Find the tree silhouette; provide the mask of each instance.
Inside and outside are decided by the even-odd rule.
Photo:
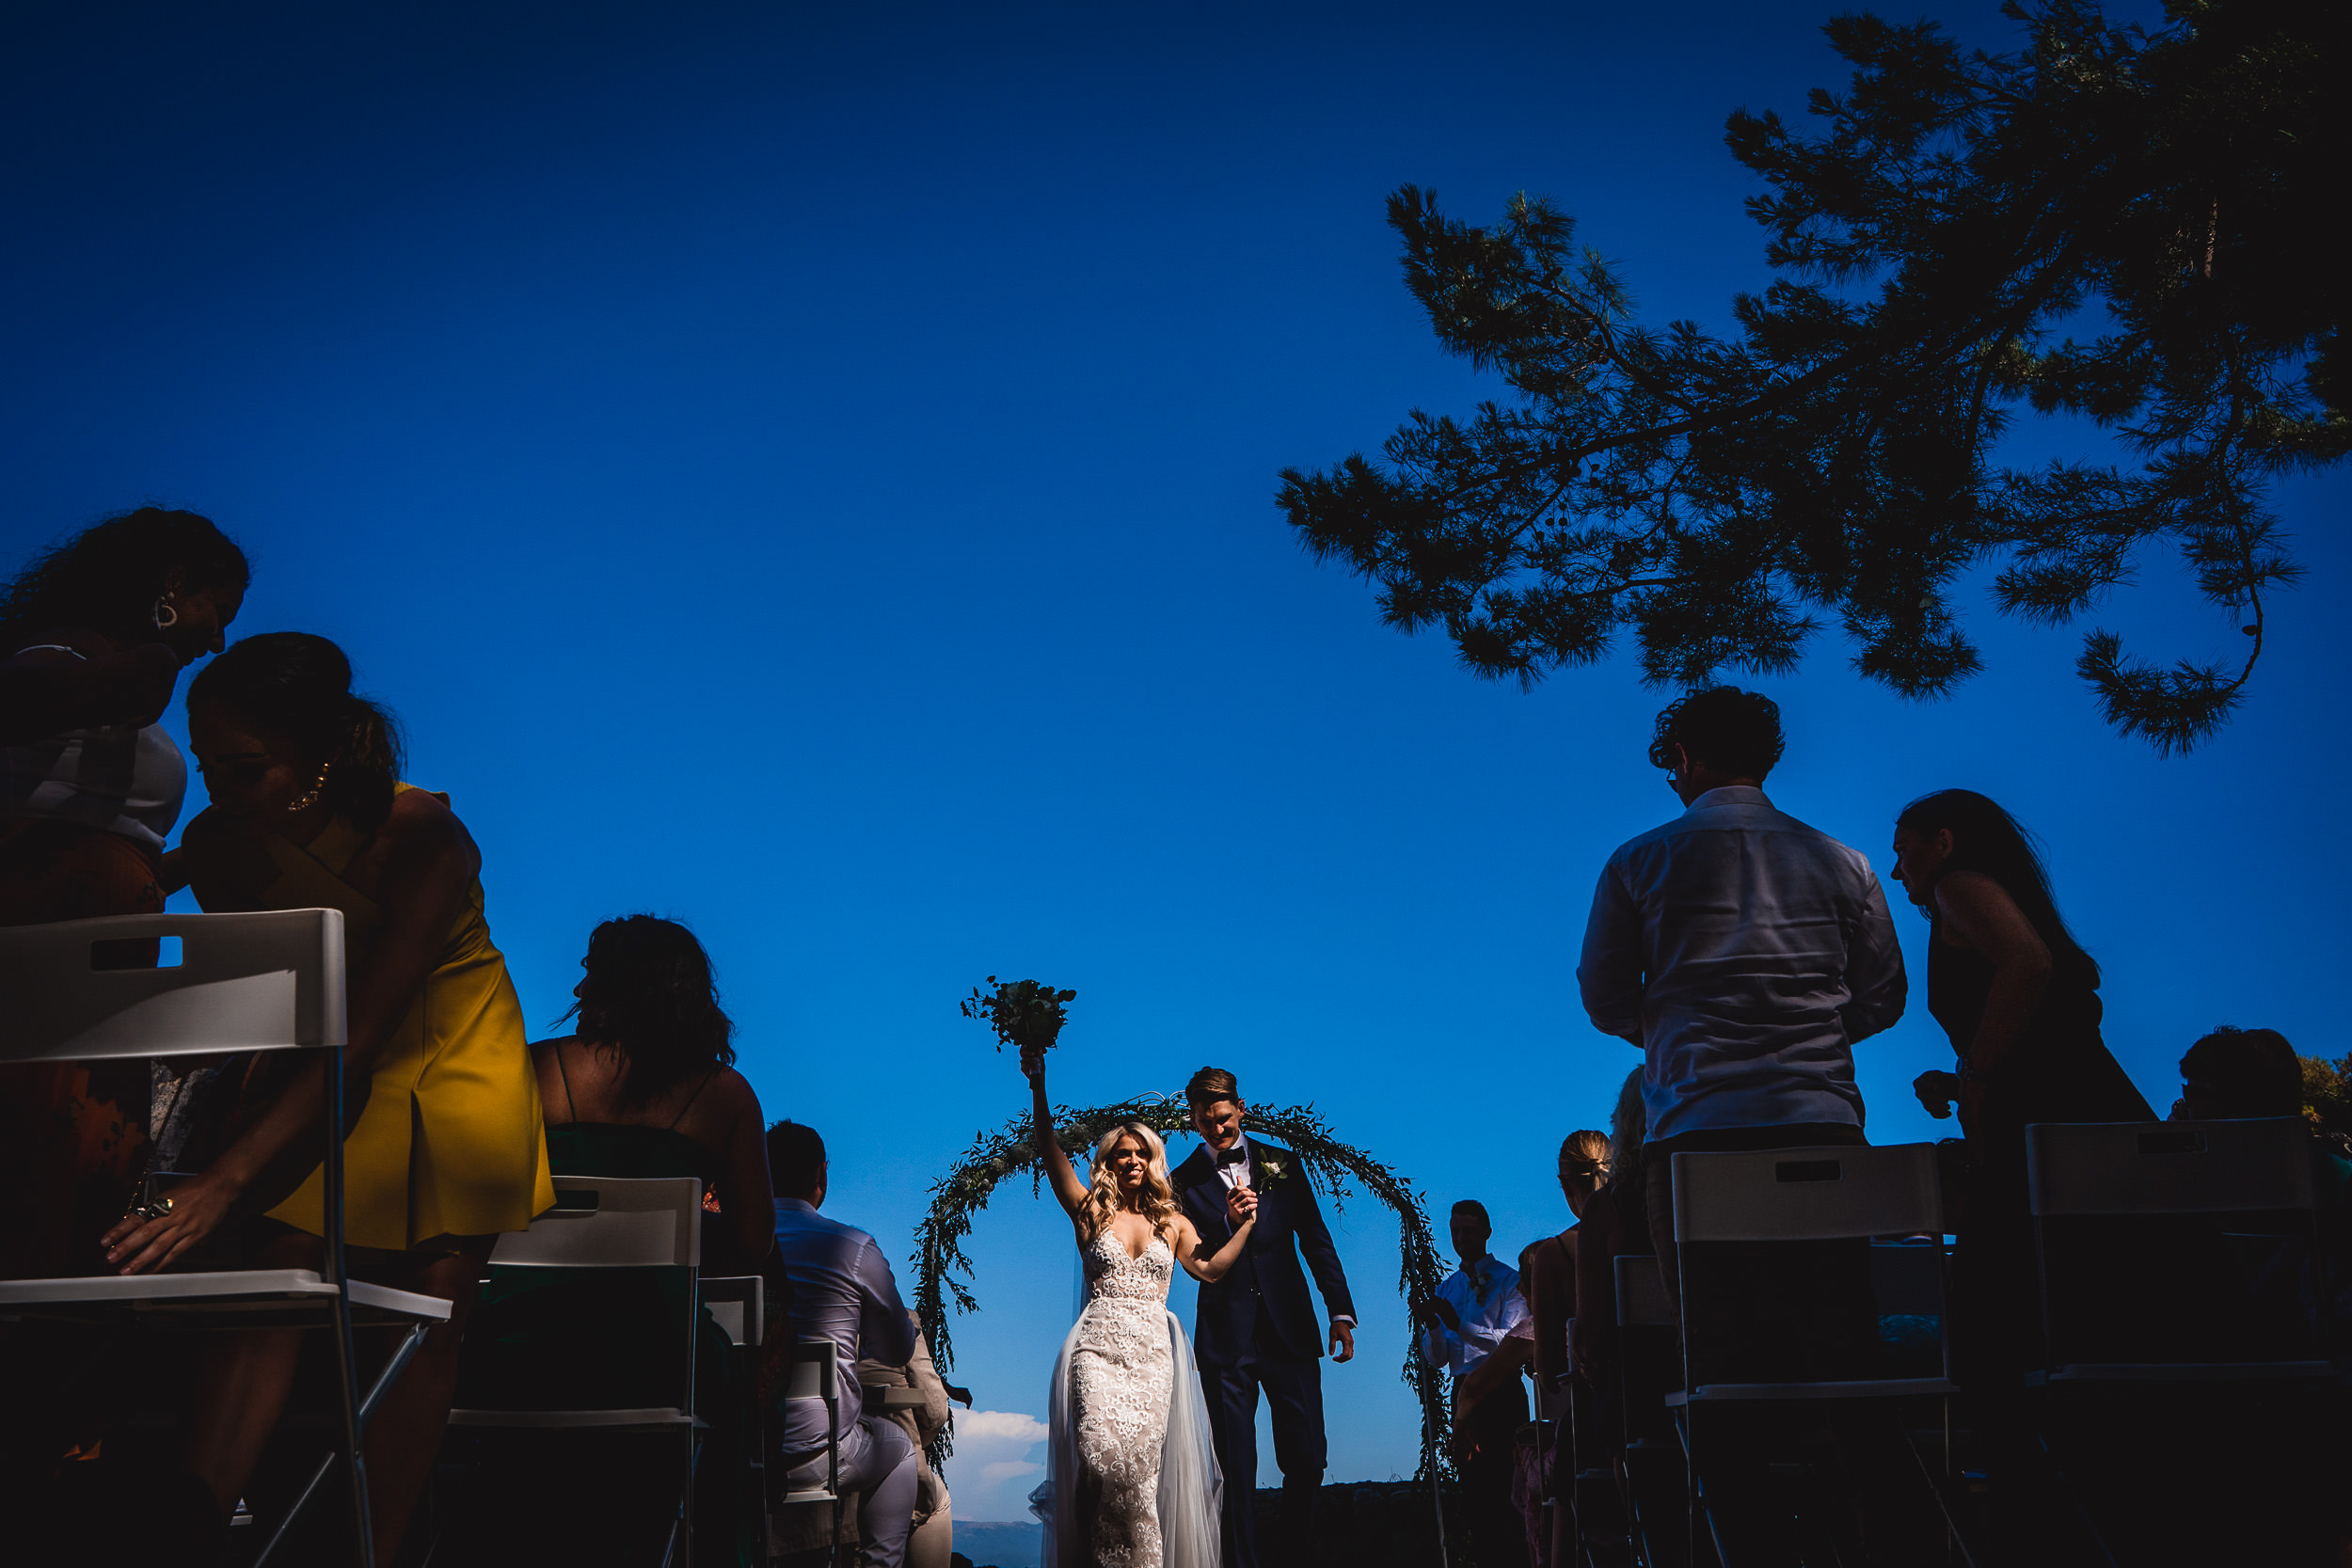
[[[1638,325],[1625,282],[1550,201],[1520,196],[1493,227],[1466,226],[1411,184],[1389,198],[1409,287],[1447,349],[1500,374],[1518,396],[1459,420],[1415,411],[1373,463],[1360,453],[1316,472],[1284,470],[1279,502],[1309,548],[1372,579],[1385,622],[1409,633],[1442,625],[1471,671],[1530,686],[1554,667],[1597,661],[1629,629],[1647,682],[1696,686],[1723,668],[1787,673],[1828,616],[1843,628],[1857,672],[1914,699],[1944,696],[1981,665],[1950,596],[1961,572],[1991,560],[2001,611],[2048,626],[2075,621],[2168,548],[2251,641],[2242,657],[2159,665],[2127,657],[2113,631],[2089,630],[2075,665],[2111,725],[2172,754],[2209,737],[2236,706],[2263,649],[2270,595],[2298,575],[2265,500],[2278,475],[2339,462],[2348,451],[2343,321],[2351,269],[2330,239],[2352,140],[2331,101],[2345,78],[2347,8],[2335,0],[2177,0],[2158,33],[2110,25],[2088,0],[2004,12],[2026,25],[2026,47],[2010,55],[1964,54],[1934,25],[1844,15],[1824,30],[1855,71],[1847,95],[1811,94],[1821,132],[1802,136],[1773,114],[1730,116],[1726,143],[1770,187],[1750,202],[1779,279],[1734,301],[1737,336]],[[2021,469],[1994,461],[2000,436],[2022,412],[2089,419],[2109,434],[2084,456]]]

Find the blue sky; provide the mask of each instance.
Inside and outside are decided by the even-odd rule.
[[[1402,287],[1381,198],[1407,180],[1482,219],[1520,188],[1555,196],[1628,274],[1649,313],[1722,324],[1730,293],[1767,277],[1721,120],[1843,81],[1817,30],[1827,6],[840,7],[538,4],[134,7],[59,0],[0,16],[0,197],[7,208],[2,562],[107,512],[151,500],[204,510],[251,547],[258,570],[240,632],[296,626],[335,637],[410,730],[412,780],[449,792],[484,847],[491,919],[535,1025],[553,1025],[596,919],[645,909],[689,920],[713,951],[762,1101],[827,1133],[836,1212],[905,1256],[929,1181],[974,1134],[1022,1109],[1021,1081],[954,1004],[986,973],[1031,974],[1080,990],[1053,1087],[1073,1103],[1173,1087],[1203,1061],[1234,1067],[1254,1098],[1306,1101],[1443,1203],[1481,1196],[1505,1255],[1566,1220],[1548,1174],[1560,1137],[1604,1116],[1632,1053],[1584,1024],[1571,973],[1592,880],[1609,849],[1673,809],[1641,752],[1656,694],[1621,660],[1518,693],[1462,674],[1444,642],[1383,632],[1361,584],[1305,558],[1271,504],[1278,470],[1375,448],[1410,406],[1456,411],[1495,389],[1439,354]],[[1947,704],[1912,706],[1853,680],[1834,640],[1773,691],[1791,735],[1774,799],[1884,862],[1893,811],[1930,787],[1986,789],[2045,835],[2064,908],[2106,969],[2109,1040],[2153,1101],[2169,1103],[2180,1050],[2217,1021],[2280,1026],[2309,1053],[2351,1050],[2325,1005],[2348,927],[2323,826],[2342,798],[2345,479],[2280,492],[2311,577],[2276,607],[2266,663],[2243,717],[2202,753],[2169,763],[2103,731],[2070,671],[2075,637],[1978,619],[1991,669]],[[959,1323],[957,1376],[994,1413],[948,1470],[961,1517],[1014,1518],[1073,1280],[1066,1228],[1024,1189],[1003,1193],[974,1238],[983,1311]],[[1411,1473],[1416,1446],[1391,1222],[1359,1200],[1343,1229],[1367,1349],[1327,1375],[1334,1481]],[[2234,652],[2241,640],[2162,558],[2102,618],[2165,657]],[[1859,1055],[1878,1140],[1933,1135],[1903,1086],[1947,1051],[1918,1006]],[[1993,5],[1936,12],[1972,41],[2007,39]],[[1898,914],[1915,963],[1927,927]]]

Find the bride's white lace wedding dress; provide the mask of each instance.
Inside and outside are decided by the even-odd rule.
[[[1051,1387],[1049,1476],[1032,1496],[1032,1508],[1046,1526],[1042,1562],[1049,1568],[1217,1568],[1220,1555],[1218,1516],[1220,1483],[1189,1343],[1166,1303],[1176,1261],[1168,1243],[1156,1235],[1136,1258],[1107,1228],[1083,1250],[1086,1301],[1056,1364]]]

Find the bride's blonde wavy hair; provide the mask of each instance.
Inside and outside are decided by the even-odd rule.
[[[1089,1244],[1107,1227],[1120,1207],[1120,1194],[1110,1157],[1120,1140],[1131,1135],[1139,1141],[1147,1161],[1141,1190],[1141,1212],[1158,1234],[1167,1237],[1179,1212],[1170,1182],[1164,1143],[1157,1133],[1139,1121],[1130,1120],[1114,1125],[1097,1141],[1091,1162],[1089,1188],[1076,1217],[1082,1245]]]

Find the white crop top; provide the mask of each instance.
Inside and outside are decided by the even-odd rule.
[[[0,816],[42,817],[77,822],[122,835],[160,851],[183,809],[188,774],[182,752],[160,724],[148,726],[112,725],[64,732],[34,742],[0,749]],[[16,652],[54,649],[83,657],[76,650],[57,644],[34,644]]]

